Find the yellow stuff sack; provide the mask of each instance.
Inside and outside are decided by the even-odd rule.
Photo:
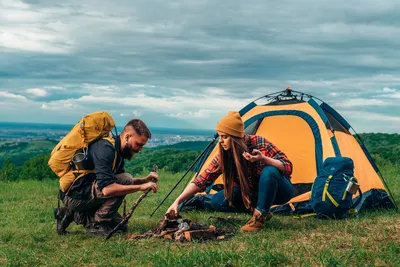
[[[77,168],[73,161],[73,157],[82,155],[86,158],[88,150],[88,145],[92,142],[99,139],[106,139],[114,145],[114,140],[110,134],[116,123],[109,113],[105,112],[95,112],[87,115],[76,124],[73,128],[54,148],[49,159],[48,164],[53,171],[60,179],[60,190],[66,193],[75,181],[89,173],[94,172],[94,170],[88,170]]]

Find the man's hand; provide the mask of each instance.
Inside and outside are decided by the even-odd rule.
[[[140,191],[147,191],[145,190],[150,189],[155,193],[156,193],[158,189],[158,185],[156,183],[152,182],[147,182],[147,183],[140,185]]]
[[[242,154],[245,159],[251,162],[255,162],[260,161],[264,159],[264,155],[259,150],[255,149],[250,153],[246,152],[245,152]]]
[[[145,178],[146,182],[158,182],[158,173],[156,172],[150,172],[148,176]]]

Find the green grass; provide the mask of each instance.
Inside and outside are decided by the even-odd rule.
[[[154,239],[130,241],[123,236],[114,236],[107,241],[100,237],[92,238],[88,237],[83,227],[73,224],[68,228],[73,234],[66,236],[56,235],[52,209],[57,205],[57,181],[37,181],[29,180],[12,183],[0,183],[0,265],[5,266],[351,266],[396,266],[400,253],[400,214],[395,211],[378,211],[361,214],[357,217],[339,221],[319,220],[315,218],[297,219],[293,217],[275,215],[262,232],[255,234],[245,234],[237,232],[241,225],[250,217],[245,214],[228,214],[235,219],[230,222],[217,222],[212,219],[208,220],[209,216],[226,216],[226,214],[209,212],[182,212],[183,217],[202,223],[231,228],[236,234],[231,240],[203,243],[178,243]],[[182,189],[178,189],[156,215],[151,218],[148,216],[180,176],[160,172],[160,193],[148,195],[139,206],[130,221],[129,233],[142,233],[156,226],[168,206]],[[400,202],[400,168],[386,166],[383,171],[398,203]],[[138,197],[138,192],[127,197],[128,209]]]

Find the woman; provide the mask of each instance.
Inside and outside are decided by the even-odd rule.
[[[270,207],[275,204],[284,204],[294,196],[294,188],[290,181],[290,176],[292,172],[292,164],[283,152],[271,143],[261,136],[249,135],[244,135],[244,124],[238,112],[232,111],[218,122],[216,129],[219,136],[219,151],[206,170],[196,177],[168,209],[167,214],[178,214],[178,205],[198,193],[203,191],[210,185],[222,174],[225,188],[212,196],[211,203],[214,210],[227,212],[249,210],[253,212],[253,216],[240,230],[247,232],[253,232],[261,230],[264,226],[264,222],[272,218]]]

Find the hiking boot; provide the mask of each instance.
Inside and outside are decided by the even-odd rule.
[[[256,209],[254,209],[253,215],[251,219],[243,226],[241,227],[241,231],[244,232],[255,232],[259,231],[264,228],[264,223],[272,218],[273,214],[269,211],[266,215],[262,215],[261,212]]]
[[[63,235],[70,233],[66,230],[67,228],[73,220],[74,218],[73,212],[70,210],[66,208],[55,208],[54,210],[54,214],[56,221],[56,230],[58,234]]]

